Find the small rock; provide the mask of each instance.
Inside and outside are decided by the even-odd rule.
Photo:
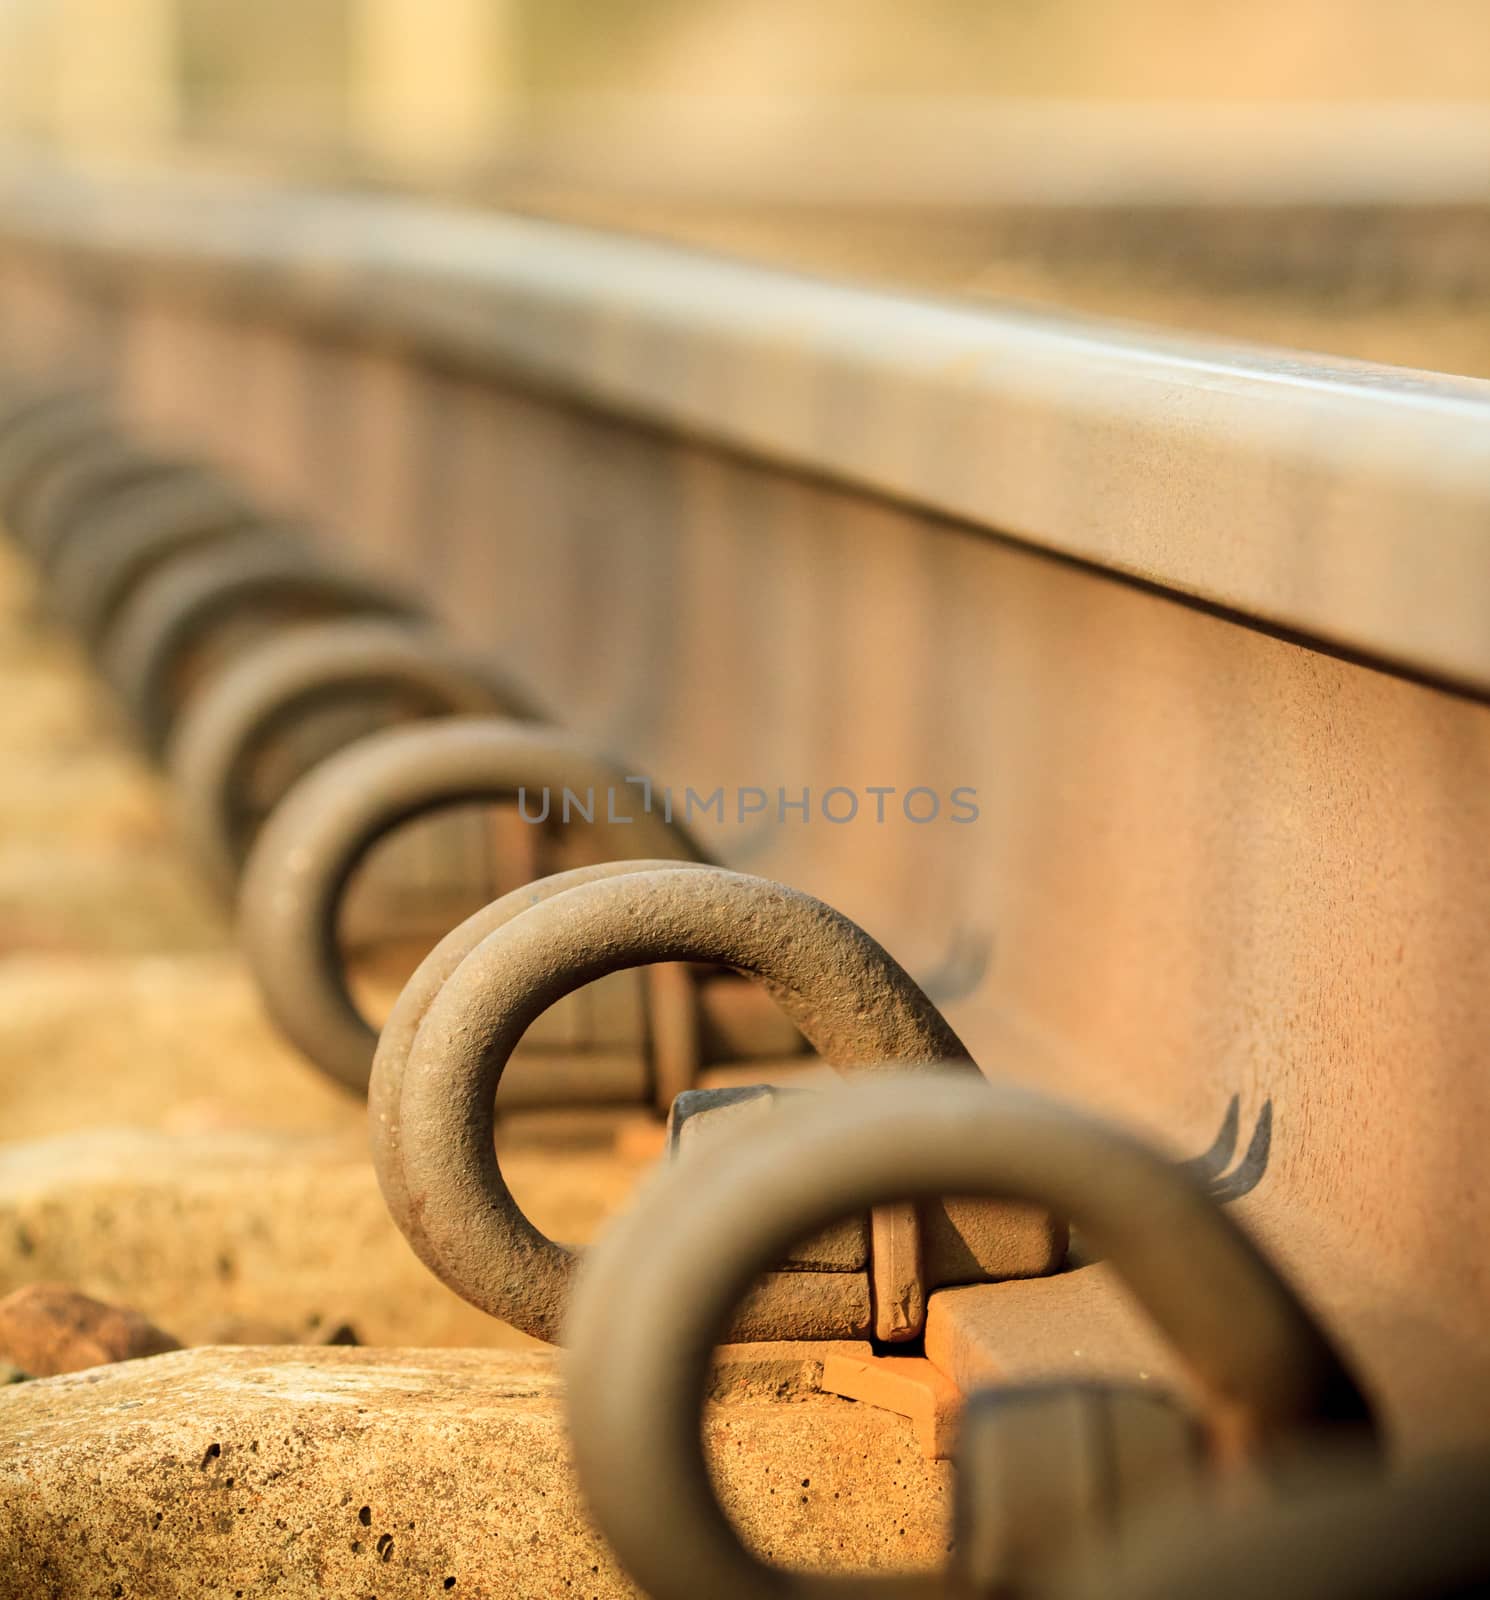
[[[180,1344],[133,1309],[97,1301],[62,1284],[28,1284],[0,1300],[0,1358],[33,1377],[46,1377],[177,1350]]]

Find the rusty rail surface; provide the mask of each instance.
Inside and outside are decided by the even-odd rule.
[[[209,183],[92,185],[55,179],[0,190],[11,244],[51,247],[95,285],[151,275],[156,291],[227,297],[237,312],[376,343],[394,342],[459,373],[517,381],[1029,542],[1368,655],[1484,688],[1490,681],[1490,646],[1460,587],[1484,575],[1488,383],[1186,341],[1084,322],[929,304],[563,226],[319,193],[265,192]],[[1421,562],[1418,533],[1427,518],[1435,526],[1433,560]],[[1404,605],[1398,579],[1414,574],[1414,604]]]
[[[1490,870],[1483,853],[1490,808],[1490,384],[870,290],[592,231],[408,202],[201,180],[105,178],[30,169],[0,185],[0,335],[11,361],[105,385],[140,435],[220,461],[404,586],[576,733],[671,787],[712,859],[786,881],[834,905],[903,955],[982,1065],[1122,1117],[1184,1156],[1209,1147],[1214,1179],[1358,1364],[1406,1447],[1490,1433],[1490,1274],[1461,1247],[1490,1223],[1481,1169],[1490,1105],[1480,1054],[1490,1029]],[[1017,1319],[990,1326],[973,1289],[932,1305],[926,1346],[961,1384],[1030,1359]],[[854,800],[852,823],[823,808],[833,793]]]

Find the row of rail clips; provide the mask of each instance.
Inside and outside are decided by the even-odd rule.
[[[605,790],[635,774],[545,719],[499,674],[452,643],[414,599],[259,509],[215,468],[148,449],[124,435],[97,389],[0,383],[0,517],[34,562],[50,609],[73,628],[170,782],[190,850],[237,913],[242,943],[272,1019],[312,1066],[368,1101],[373,1161],[391,1215],[427,1267],[471,1304],[541,1339],[568,1345],[568,1412],[574,1461],[591,1515],[634,1580],[656,1600],[833,1594],[1210,1596],[1458,1594],[1490,1573],[1490,1533],[1467,1508],[1490,1504],[1490,1461],[1461,1460],[1390,1472],[1379,1417],[1349,1363],[1259,1247],[1186,1171],[1122,1129],[981,1072],[933,1002],[883,947],[836,910],[786,885],[723,869],[680,827],[649,812],[622,836],[636,856],[610,860],[618,830],[486,826],[478,859],[466,838],[445,876],[489,899],[428,947],[379,1031],[354,999],[343,936],[349,885],[374,849],[414,820],[459,807],[511,805],[521,790]],[[1177,1386],[1070,1379],[997,1385],[962,1397],[950,1566],[929,1578],[827,1580],[783,1573],[744,1548],[713,1492],[699,1429],[711,1349],[722,1340],[872,1339],[882,1351],[917,1349],[936,1290],[1062,1271],[1075,1228],[1084,1259],[1107,1259],[1176,1349]],[[535,1229],[504,1182],[494,1135],[503,1108],[636,1103],[667,1117],[668,1167],[597,1245],[580,1257]],[[708,1087],[711,1068],[769,1062],[771,1085]]]

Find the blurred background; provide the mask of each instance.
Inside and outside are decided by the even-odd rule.
[[[1461,372],[1490,372],[1490,4],[1476,0],[970,0],[144,0],[0,0],[0,137],[94,161],[185,161],[322,183],[390,186],[656,234],[814,269],[964,296],[992,296]]]

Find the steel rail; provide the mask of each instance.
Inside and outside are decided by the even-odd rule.
[[[1351,1338],[1403,1434],[1423,1443],[1485,1434],[1487,1279],[1460,1269],[1458,1242],[1490,1215],[1478,1165],[1490,1100],[1475,1062],[1490,1019],[1484,937],[1490,714],[1490,384],[1234,347],[1106,324],[875,293],[614,236],[419,203],[208,181],[106,181],[32,170],[0,185],[0,311],[20,369],[112,390],[143,439],[199,450],[427,600],[453,634],[534,684],[567,727],[677,780],[711,856],[803,885],[926,969],[960,948],[979,952],[950,1020],[978,1057],[1202,1150],[1230,1101],[1259,1119],[1239,1172],[1239,1209]],[[1018,1340],[972,1294],[947,1300],[926,1331],[963,1379],[1018,1361]],[[913,826],[911,786],[976,795],[979,827]],[[885,828],[862,790],[856,829],[831,827],[822,803],[840,785],[871,780],[896,798]],[[22,458],[51,455],[28,429]]]
[[[0,231],[11,246],[59,250],[92,272],[184,274],[206,290],[267,304],[280,314],[411,343],[444,363],[527,382],[776,463],[850,484],[1417,673],[1490,692],[1490,383],[1175,336],[1091,320],[919,300],[576,228],[431,205],[196,178],[103,180],[72,172],[27,170],[0,184]]]

